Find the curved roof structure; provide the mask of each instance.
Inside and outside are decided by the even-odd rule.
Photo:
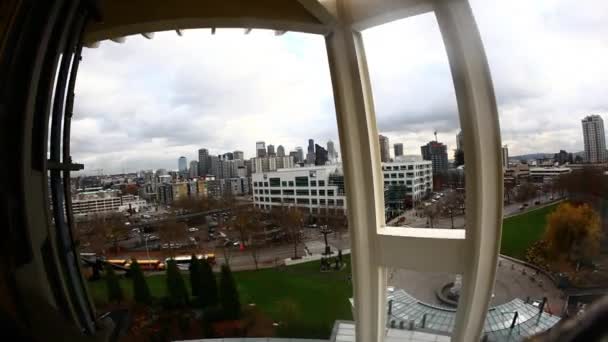
[[[489,308],[482,334],[487,334],[491,341],[518,341],[553,327],[561,318],[544,312],[540,313],[539,308],[520,299],[516,298],[509,302]],[[453,332],[456,313],[455,309],[440,307],[421,302],[403,290],[396,290],[387,294],[387,301],[392,300],[392,314],[388,317],[388,321],[395,320],[397,327],[402,320],[407,328],[411,320],[416,327],[422,327],[424,319],[424,330],[434,332],[439,334],[448,335]],[[510,328],[516,313],[517,311],[517,319],[515,325]]]

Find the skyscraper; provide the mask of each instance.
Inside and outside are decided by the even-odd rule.
[[[297,155],[296,162],[303,162],[304,160],[303,148],[298,146],[297,148],[296,146],[296,151]]]
[[[436,175],[442,173],[447,172],[448,166],[447,146],[442,143],[436,141],[432,141],[427,144],[422,146],[421,147],[421,153],[424,160],[428,160],[432,161],[433,175]]]
[[[198,161],[194,160],[193,160],[190,162],[189,173],[190,178],[193,178],[198,177],[199,173],[198,174],[199,170]]]
[[[505,144],[502,148],[502,162],[503,170],[506,170],[508,167],[508,161],[509,157],[508,146],[506,145]]]
[[[276,156],[275,151],[274,145],[270,144],[267,147],[267,154],[269,157],[272,156]]]
[[[235,160],[244,160],[244,155],[243,151],[240,151],[236,150],[233,152],[233,156]]]
[[[401,143],[397,143],[395,144],[394,145],[394,154],[395,158],[400,157],[398,156],[403,156],[403,144]]]
[[[461,129],[457,135],[456,134],[456,138],[457,150],[465,151],[464,150],[464,138],[462,130]]]
[[[608,159],[606,149],[605,134],[603,120],[599,115],[592,115],[585,117],[582,121],[584,143],[584,150],[585,162],[592,163],[600,163],[604,162]]]
[[[315,144],[315,159],[314,164],[317,165],[324,165],[327,163],[328,159],[328,151],[324,148],[321,146],[317,144]]]
[[[199,173],[198,171],[199,176],[203,176],[209,173],[209,153],[207,149],[203,148],[198,150],[198,159]]]
[[[232,152],[227,152],[222,155],[222,160],[233,160],[234,158],[234,156]]]
[[[183,156],[180,156],[178,160],[178,172],[182,175],[183,175],[187,174],[188,170],[187,158]]]
[[[265,157],[266,155],[266,151],[265,142],[263,141],[259,141],[257,142],[256,143],[256,156],[259,157]]]
[[[388,137],[382,136],[384,135],[379,135],[380,151],[381,158],[381,162],[390,162],[390,152],[389,141]]]
[[[218,179],[221,177],[220,158],[217,156],[209,156],[208,171],[207,173],[214,176]]]
[[[308,141],[308,145],[306,159],[306,164],[313,165],[315,164],[316,157],[315,152],[314,140],[313,139],[309,139]]]
[[[328,157],[332,162],[336,160],[334,159],[337,159],[337,155],[333,141],[329,140],[327,143],[327,147]]]
[[[285,150],[283,146],[281,145],[280,144],[277,148],[277,157],[285,157]]]

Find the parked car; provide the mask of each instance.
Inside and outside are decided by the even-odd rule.
[[[526,207],[523,205],[522,204],[519,208],[520,211],[523,211]]]
[[[194,227],[190,227],[189,229],[188,227],[188,232],[198,232],[199,230],[198,228]]]
[[[542,203],[538,200],[534,202],[535,205],[539,205]]]

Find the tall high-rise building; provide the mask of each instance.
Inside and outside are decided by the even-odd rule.
[[[503,170],[506,170],[508,167],[508,161],[509,157],[508,146],[506,145],[505,144],[502,148],[502,162]]]
[[[582,121],[584,143],[584,152],[585,162],[592,163],[602,163],[608,160],[606,149],[605,134],[603,120],[599,115],[591,115],[586,117]]]
[[[266,151],[265,142],[263,141],[259,141],[257,142],[256,143],[256,156],[259,157],[265,157],[266,155]]]
[[[277,157],[285,157],[285,150],[283,146],[281,145],[280,144],[277,148]]]
[[[292,157],[294,162],[298,162],[298,155],[296,151],[291,151],[289,154],[290,157]]]
[[[395,143],[394,146],[394,154],[395,158],[400,157],[398,156],[403,156],[403,144],[401,143]]]
[[[447,146],[437,141],[432,141],[427,144],[420,147],[423,160],[428,160],[432,161],[433,169],[433,175],[442,173],[447,172],[448,166]]]
[[[389,141],[388,137],[379,134],[380,152],[381,158],[381,162],[390,162],[390,152]]]
[[[315,144],[315,160],[314,164],[317,165],[326,165],[326,164],[328,160],[328,151],[324,148],[321,146],[317,144]]]
[[[303,148],[298,146],[296,149],[297,157],[295,161],[298,162],[303,162],[304,160]]]
[[[209,172],[209,153],[207,149],[203,148],[198,150],[198,157],[199,173],[198,171],[199,176],[204,176],[208,174]]]
[[[276,156],[275,151],[274,145],[270,144],[267,147],[267,156],[271,157],[272,156]]]
[[[209,164],[207,173],[216,177],[218,180],[221,176],[220,158],[219,157],[214,155],[215,156],[209,156],[208,160],[209,160],[208,164]]]
[[[235,150],[233,153],[233,158],[236,160],[244,160],[244,155],[243,151]]]
[[[193,178],[198,177],[199,173],[199,165],[198,161],[194,160],[193,160],[190,162],[189,173],[190,178]]]
[[[183,175],[187,174],[188,170],[187,158],[183,156],[180,156],[178,160],[178,170],[181,175]]]
[[[457,151],[458,150],[464,151],[464,139],[463,132],[461,129],[456,136]]]
[[[336,160],[338,156],[337,155],[333,141],[329,140],[327,143],[327,147],[328,157],[332,162]]]
[[[306,159],[306,164],[313,165],[315,164],[316,159],[315,150],[315,146],[313,138],[308,140],[308,145]]]
[[[222,155],[222,160],[233,160],[234,158],[234,156],[232,152],[227,152]]]

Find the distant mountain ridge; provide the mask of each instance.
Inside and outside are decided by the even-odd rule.
[[[549,158],[553,158],[555,154],[556,153],[530,153],[532,154],[527,154],[515,156],[509,156],[509,159],[516,160],[532,160]],[[579,151],[581,152],[574,152],[572,153],[574,157],[578,156],[578,155],[582,156],[584,155],[584,151]]]

